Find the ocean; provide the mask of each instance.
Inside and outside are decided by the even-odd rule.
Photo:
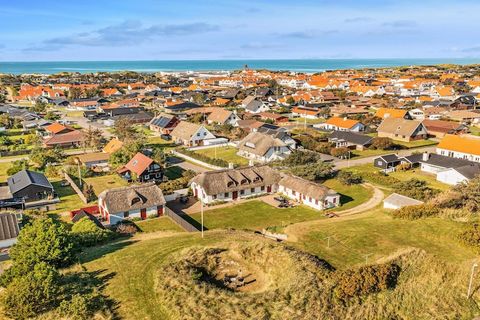
[[[63,72],[78,72],[82,73],[123,71],[152,72],[164,71],[168,72],[183,71],[225,71],[241,69],[246,65],[250,68],[255,69],[284,70],[303,72],[318,72],[327,70],[350,69],[358,69],[365,68],[422,65],[447,64],[471,64],[480,63],[480,58],[456,58],[448,59],[443,59],[309,59],[287,60],[208,60],[158,61],[64,61],[42,62],[0,62],[0,73],[15,74],[29,74],[33,73],[52,74]]]

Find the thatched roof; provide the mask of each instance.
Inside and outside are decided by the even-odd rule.
[[[171,136],[182,140],[189,140],[199,131],[202,126],[198,124],[193,123],[184,121],[180,121],[176,127],[175,127],[171,133]]]
[[[248,152],[259,156],[263,156],[267,153],[270,148],[275,147],[286,147],[287,145],[281,140],[269,134],[258,132],[250,132],[244,139],[239,142],[239,150]]]
[[[98,197],[98,199],[104,202],[107,209],[111,214],[133,210],[164,205],[166,201],[165,200],[161,189],[152,182],[140,185],[136,185],[112,189],[103,191]]]
[[[324,198],[329,195],[337,195],[337,192],[325,186],[291,175],[284,175],[278,184],[292,190],[300,193],[301,194],[316,200],[321,200],[322,202]]]
[[[272,185],[276,184],[280,179],[280,173],[266,165],[261,166],[256,166],[240,168],[205,172],[193,178],[190,182],[200,185],[205,191],[207,195],[215,195],[221,193],[236,191],[257,187]]]
[[[390,117],[385,119],[384,119],[377,129],[377,132],[383,132],[393,134],[397,134],[401,136],[405,136],[409,137],[413,135],[415,131],[419,126],[423,126],[422,121],[412,120],[408,120],[401,118],[396,118]]]

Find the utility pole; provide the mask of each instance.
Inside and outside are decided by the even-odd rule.
[[[475,270],[478,266],[477,262],[476,264],[475,262],[472,266],[470,277],[468,288],[467,295],[467,299],[469,299],[471,295],[472,286],[473,282],[473,278],[474,276]]]
[[[368,253],[370,254],[364,254],[365,258],[365,263],[367,266],[368,262],[368,257],[372,255],[372,253]]]
[[[82,187],[82,183],[81,172],[79,161],[77,160],[78,173],[79,181],[80,188]]]
[[[203,200],[200,194],[201,210],[201,237],[204,238],[204,215]]]

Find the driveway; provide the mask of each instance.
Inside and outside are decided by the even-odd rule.
[[[88,130],[89,126],[93,128],[93,129],[97,129],[101,130],[104,137],[108,139],[112,138],[112,133],[111,133],[107,130],[110,128],[106,126],[101,123],[94,121],[96,122],[88,121],[86,118],[82,117],[66,117],[68,116],[63,117],[63,121],[64,120],[76,123],[77,124],[83,128]]]
[[[180,158],[173,156],[169,155],[168,160],[168,161],[170,165],[174,165],[180,167],[185,170],[191,170],[197,173],[203,173],[208,171],[212,171],[212,170],[195,164],[190,162],[188,162]]]
[[[334,163],[336,169],[341,169],[353,166],[368,164],[372,164],[375,158],[379,157],[379,155],[375,155],[377,156],[372,156],[363,158],[347,160],[339,160]],[[409,156],[415,153],[420,153],[425,152],[434,153],[436,149],[436,146],[431,146],[427,147],[403,150],[399,150],[395,151],[393,149],[391,153],[395,153],[399,156]]]

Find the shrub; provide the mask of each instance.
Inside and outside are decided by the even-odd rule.
[[[14,319],[25,319],[33,317],[54,307],[56,297],[59,291],[58,278],[58,274],[55,269],[44,262],[39,262],[34,266],[32,270],[20,276],[14,278],[11,283],[7,286],[3,296],[3,305],[5,314]]]
[[[90,309],[89,302],[87,298],[79,294],[75,294],[70,301],[65,300],[60,303],[58,311],[61,315],[73,320],[79,320],[88,319],[92,317],[92,312],[88,309]]]
[[[346,185],[349,185],[360,184],[363,182],[363,178],[361,176],[348,171],[340,171],[337,176],[340,182]]]
[[[129,236],[135,234],[137,231],[138,233],[138,228],[135,224],[127,222],[123,222],[118,224],[115,226],[115,232],[122,235],[127,235]]]
[[[344,147],[341,147],[337,148],[333,148],[330,150],[330,154],[335,157],[342,158],[348,157],[350,151],[348,148]]]
[[[370,148],[372,149],[385,150],[389,150],[391,149],[396,145],[392,142],[394,141],[390,138],[384,137],[376,137],[372,139],[372,142]]]
[[[423,180],[419,180],[414,178],[407,181],[403,181],[397,184],[396,184],[395,188],[396,192],[409,197],[419,200],[423,201],[431,199],[435,197],[440,191],[431,188],[427,186],[427,182]]]
[[[76,243],[81,246],[85,246],[88,247],[97,245],[105,242],[114,238],[114,233],[109,230],[103,229],[98,226],[92,221],[86,217],[84,217],[76,223],[73,226],[71,231],[76,240]]]
[[[431,204],[422,204],[418,205],[412,206],[407,206],[397,210],[393,211],[392,216],[395,218],[403,219],[412,220],[437,216],[439,215],[440,211],[438,207]]]
[[[477,250],[480,249],[480,231],[478,228],[478,224],[473,224],[466,230],[462,232],[458,235],[458,238],[464,243],[469,246],[471,246],[477,249]]]
[[[393,187],[402,181],[396,178],[379,171],[375,171],[377,172],[362,172],[356,173],[361,176],[363,180],[372,182],[376,184],[379,184],[386,187]]]
[[[388,264],[376,265],[361,267],[355,270],[347,270],[339,274],[338,281],[334,290],[335,296],[339,299],[344,301],[353,297],[357,297],[396,287],[397,280],[400,272],[400,267],[392,262]]]

